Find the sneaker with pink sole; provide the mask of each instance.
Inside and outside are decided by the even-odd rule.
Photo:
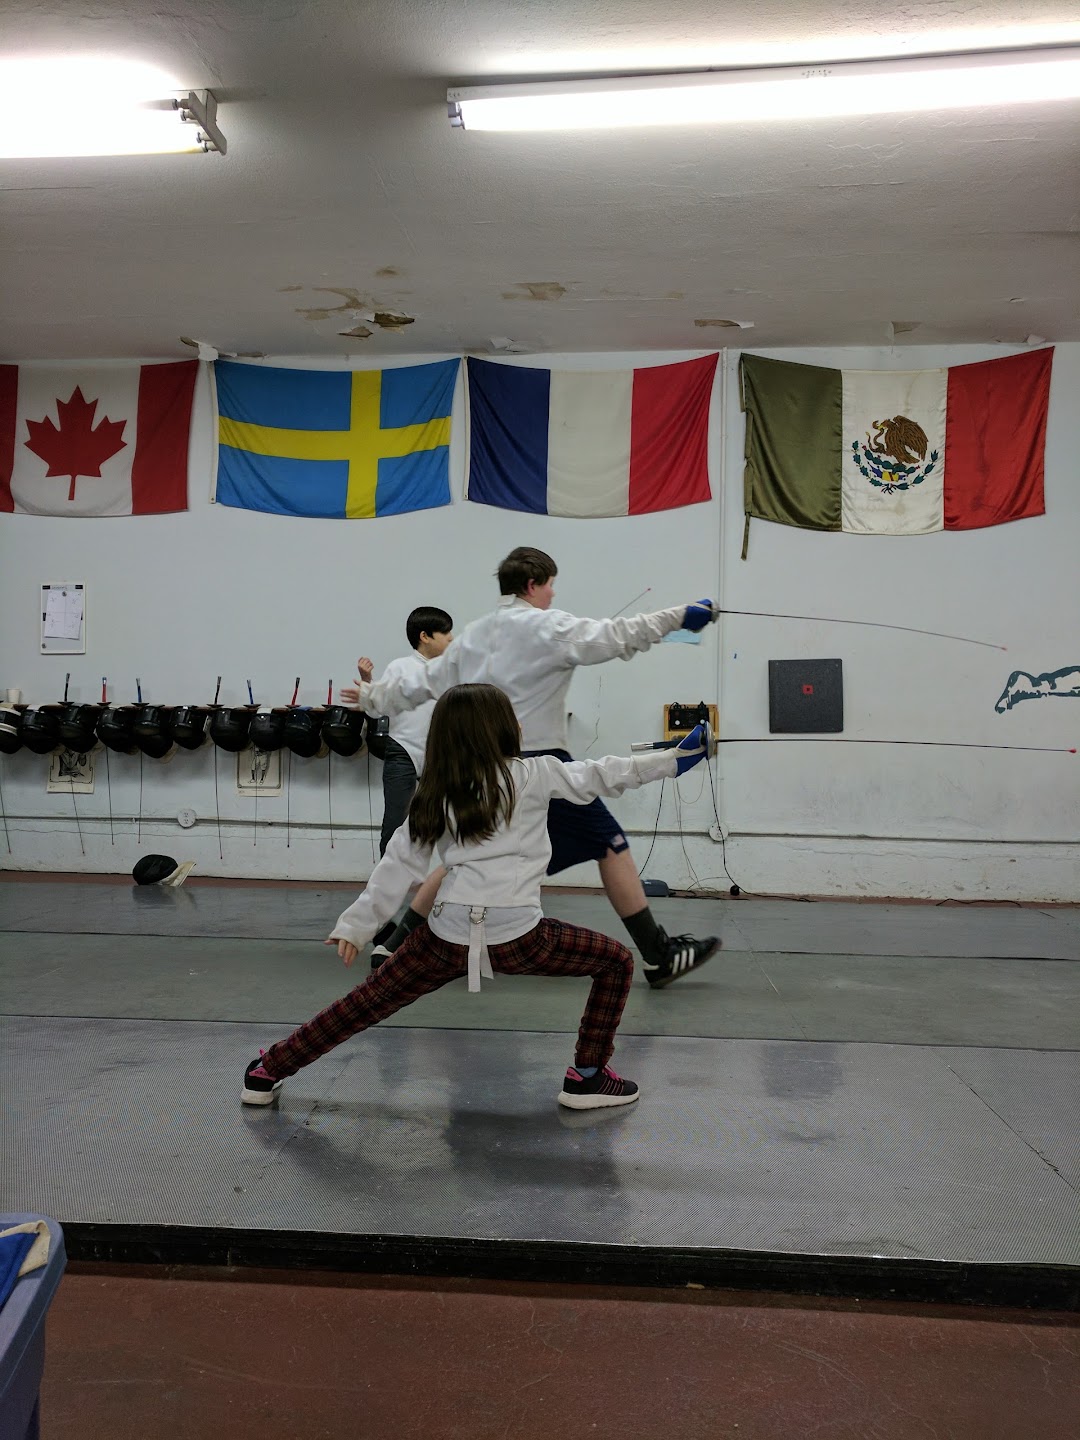
[[[261,1049],[259,1058],[251,1062],[245,1070],[241,1098],[242,1104],[253,1105],[267,1105],[273,1102],[283,1082],[270,1076],[263,1066],[262,1061],[266,1051]]]
[[[568,1108],[579,1110],[604,1108],[627,1105],[639,1099],[639,1088],[634,1082],[622,1079],[609,1067],[600,1068],[593,1076],[586,1078],[574,1067],[570,1067],[566,1073],[562,1090],[558,1097],[558,1103]]]

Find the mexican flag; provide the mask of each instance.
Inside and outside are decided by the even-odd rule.
[[[1044,513],[1043,462],[1053,350],[1046,349],[969,365],[922,371],[836,370],[746,355],[740,361],[742,407],[746,415],[744,557],[751,516],[803,528],[863,534],[914,535],[995,525]]]

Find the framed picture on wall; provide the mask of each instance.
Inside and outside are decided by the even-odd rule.
[[[258,798],[280,796],[282,792],[282,751],[269,752],[250,746],[237,753],[237,790],[239,794]]]
[[[79,753],[65,748],[51,755],[47,785],[47,793],[92,794],[95,787],[94,752]]]

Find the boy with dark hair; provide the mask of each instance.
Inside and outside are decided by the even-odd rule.
[[[568,762],[566,695],[575,668],[618,658],[628,659],[681,628],[700,630],[717,616],[709,599],[653,613],[612,619],[588,619],[551,609],[557,568],[549,554],[530,547],[518,547],[503,560],[497,573],[502,598],[495,612],[471,623],[437,660],[419,671],[377,683],[343,688],[342,698],[372,713],[393,715],[437,697],[454,684],[490,683],[507,693],[522,729],[522,753],[527,756],[551,755]],[[641,952],[647,980],[653,989],[666,986],[703,963],[717,947],[717,937],[668,936],[652,915],[625,834],[600,799],[584,806],[553,800],[548,814],[552,856],[546,872],[551,875],[585,861],[596,860],[607,896]],[[418,892],[398,929],[384,945],[390,952],[425,917],[439,886],[437,872]]]
[[[380,839],[380,856],[384,854],[391,837],[404,821],[422,769],[428,728],[435,701],[430,700],[395,716],[390,721],[388,734],[382,744],[384,811]],[[422,671],[430,661],[443,654],[452,639],[453,619],[447,612],[437,607],[421,606],[411,611],[406,622],[406,634],[413,653],[390,662],[380,679],[380,684],[387,684]],[[363,679],[370,681],[373,674],[372,661],[362,656],[357,667]]]

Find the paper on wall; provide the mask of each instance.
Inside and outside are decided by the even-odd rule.
[[[46,599],[44,637],[48,639],[78,640],[81,636],[84,610],[83,591],[73,588],[55,587],[50,589]]]

